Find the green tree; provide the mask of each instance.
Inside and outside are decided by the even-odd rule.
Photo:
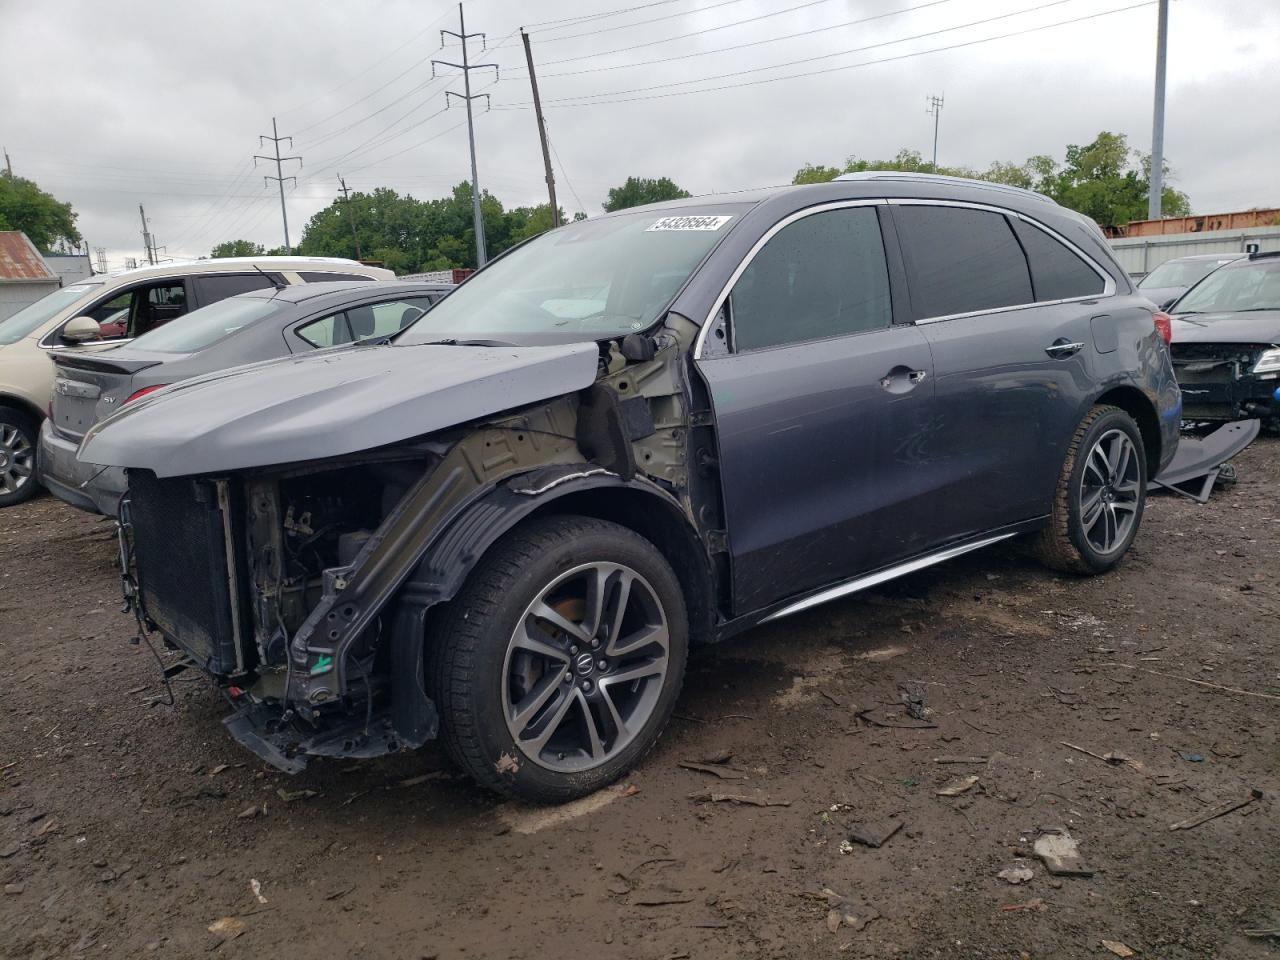
[[[978,171],[965,167],[939,167],[937,173],[986,180],[1036,190],[1108,227],[1146,218],[1151,158],[1130,149],[1125,135],[1103,131],[1088,145],[1068,145],[1062,165],[1047,155],[1034,155],[1021,164],[994,160],[986,170]],[[913,172],[932,172],[932,166],[916,151],[903,149],[891,160],[864,160],[851,156],[842,168],[806,164],[795,173],[793,184],[826,182],[844,173],[878,170]],[[1164,216],[1185,216],[1191,212],[1187,195],[1167,185],[1162,191]]]
[[[690,193],[681,188],[670,179],[666,177],[656,179],[629,177],[622,186],[610,189],[603,207],[606,213],[646,204],[690,197]]]
[[[0,172],[0,230],[15,230],[24,232],[41,252],[49,254],[57,243],[76,245],[83,240],[75,225],[78,216],[72,209],[70,203],[58,201],[55,197],[39,188],[34,181]]]
[[[264,246],[249,240],[237,239],[222,242],[214,246],[210,254],[210,258],[248,257],[264,255]]]

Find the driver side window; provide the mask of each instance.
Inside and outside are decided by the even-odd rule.
[[[853,207],[810,214],[782,228],[759,251],[736,282],[729,299],[733,351],[744,352],[889,328],[892,318],[887,267],[877,213],[873,207]]]

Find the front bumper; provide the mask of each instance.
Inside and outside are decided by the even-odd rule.
[[[120,498],[128,488],[124,470],[118,467],[105,467],[80,461],[76,455],[78,444],[58,433],[47,418],[41,426],[38,460],[39,479],[54,495],[79,509],[116,517]]]

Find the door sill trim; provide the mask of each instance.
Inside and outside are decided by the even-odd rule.
[[[865,575],[825,589],[786,606],[758,621],[764,623],[779,619],[929,567],[1015,536],[1017,532],[1008,532],[952,547]]]

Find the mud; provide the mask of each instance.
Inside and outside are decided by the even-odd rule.
[[[1139,541],[1117,572],[1087,581],[1047,573],[1015,546],[1000,546],[695,653],[677,713],[661,743],[621,786],[564,809],[530,809],[497,800],[454,773],[436,750],[367,762],[318,762],[295,779],[270,771],[223,734],[224,701],[207,682],[184,674],[173,685],[176,707],[164,706],[158,664],[120,612],[110,526],[46,497],[0,515],[0,957],[171,957],[530,958],[574,954],[603,958],[1112,957],[1104,940],[1165,960],[1278,956],[1280,945],[1244,932],[1280,925],[1280,494],[1280,441],[1262,440],[1237,459],[1240,481],[1202,506],[1166,495],[1152,498]],[[1093,875],[1053,877],[1033,854],[1038,837],[1066,831]],[[1188,830],[1168,827],[1255,790],[1264,798]],[[894,819],[904,824],[878,848],[844,842],[860,824],[882,831]],[[899,683],[924,691],[924,721],[906,714]],[[724,758],[740,779],[677,766]],[[766,806],[703,800],[711,791],[789,804]],[[952,797],[936,791],[974,774],[978,782]]]

